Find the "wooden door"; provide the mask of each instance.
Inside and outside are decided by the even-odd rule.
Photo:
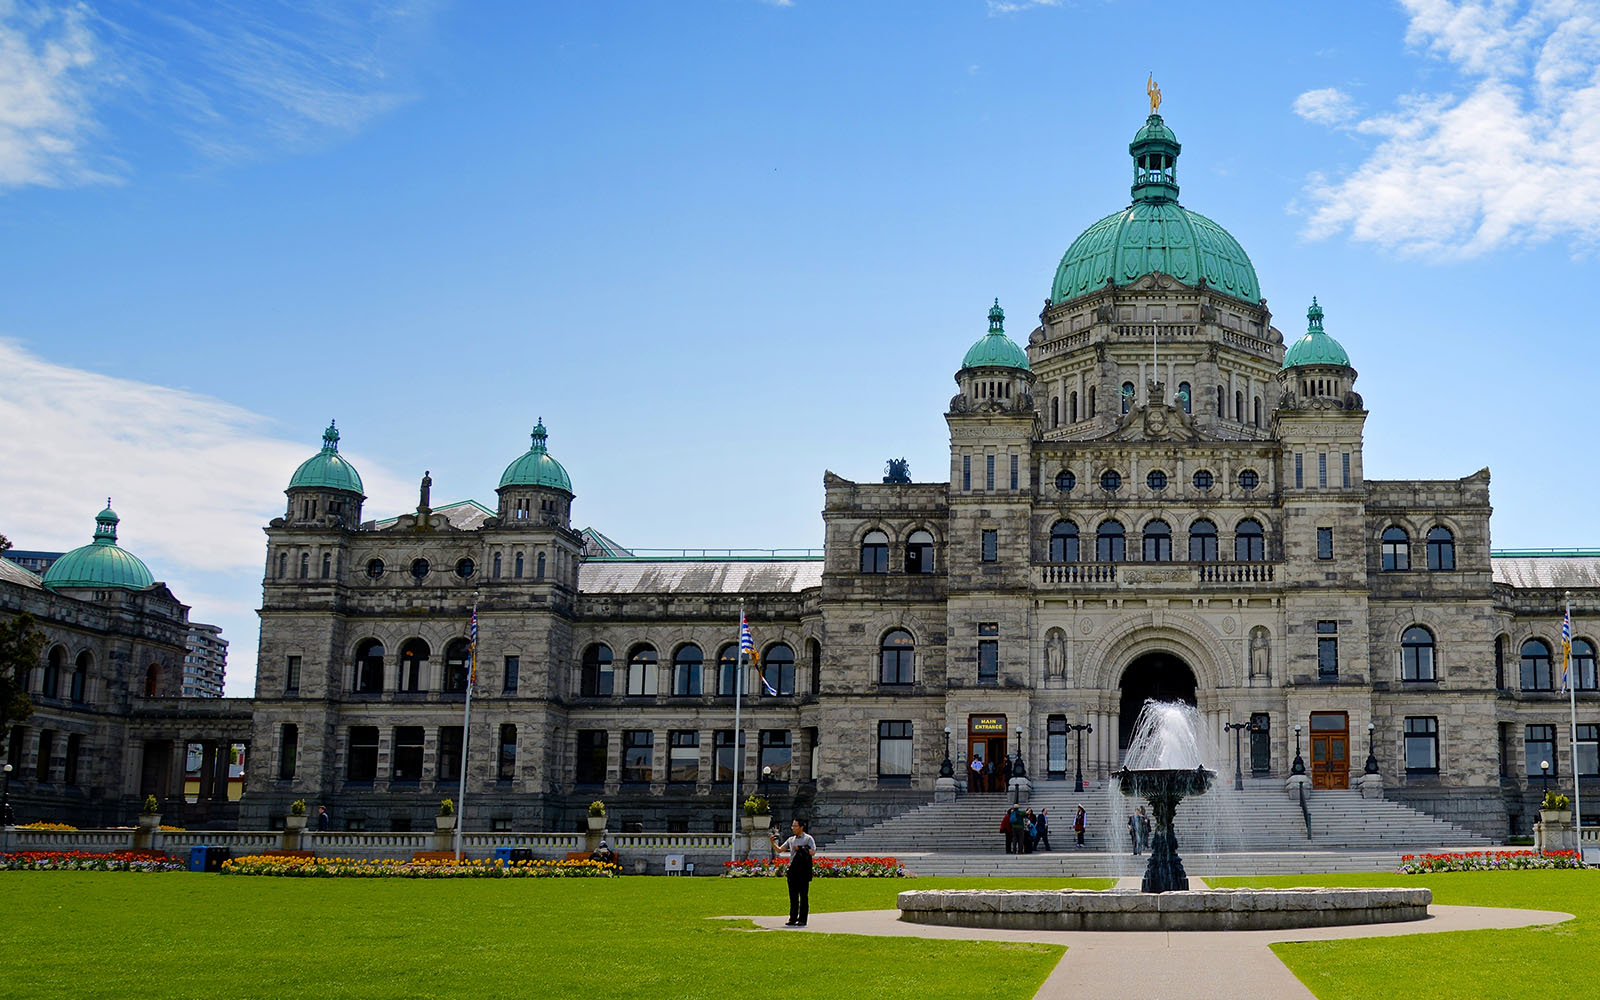
[[[1348,717],[1346,713],[1313,713],[1311,717],[1310,749],[1312,788],[1317,789],[1348,789],[1349,755]]]

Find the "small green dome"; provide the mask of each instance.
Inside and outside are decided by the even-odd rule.
[[[1179,205],[1175,165],[1181,146],[1159,115],[1151,114],[1129,147],[1136,163],[1131,206],[1097,221],[1072,242],[1058,266],[1049,300],[1053,305],[1103,288],[1109,282],[1123,287],[1156,270],[1191,285],[1203,280],[1210,286],[1247,302],[1260,302],[1259,282],[1248,255],[1230,233],[1210,219]]]
[[[1003,327],[1004,314],[996,299],[988,314],[989,331],[966,352],[962,364],[963,369],[982,367],[1008,367],[1028,371],[1030,367],[1025,351],[1006,336]]]
[[[117,544],[116,527],[120,520],[112,509],[108,497],[108,507],[96,516],[96,528],[91,543],[68,552],[54,562],[46,572],[42,580],[44,586],[51,589],[111,587],[132,590],[142,590],[154,584],[153,576],[143,561]]]
[[[502,489],[511,486],[528,486],[554,488],[572,493],[570,477],[560,462],[549,455],[546,448],[547,434],[541,418],[532,432],[532,441],[530,449],[510,464],[503,473],[499,485]]]
[[[1344,348],[1323,330],[1323,311],[1315,297],[1308,311],[1308,332],[1287,349],[1282,366],[1286,370],[1297,366],[1324,365],[1350,367],[1349,357]]]
[[[338,453],[339,434],[334,422],[330,420],[330,425],[324,432],[322,450],[301,464],[292,476],[288,488],[315,488],[339,490],[362,494],[363,488],[361,479],[356,469]]]

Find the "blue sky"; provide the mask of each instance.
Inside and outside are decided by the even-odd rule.
[[[1145,75],[1153,69],[1165,93],[1164,115],[1185,146],[1178,166],[1184,204],[1224,224],[1251,254],[1279,329],[1296,336],[1313,294],[1361,373],[1370,477],[1456,477],[1492,468],[1496,547],[1600,545],[1583,485],[1596,347],[1579,313],[1600,235],[1599,3],[1178,4],[706,0],[700,3],[170,2],[0,3],[0,427],[0,529],[22,548],[66,548],[86,541],[103,497],[115,498],[125,544],[231,640],[229,693],[251,692],[265,520],[280,512],[283,484],[332,416],[367,483],[371,516],[409,509],[425,468],[437,499],[486,499],[541,415],[576,487],[574,518],[633,546],[820,546],[823,469],[865,480],[902,455],[921,481],[943,476],[952,373],[997,296],[1019,341],[1032,329],[1060,256],[1077,232],[1128,201],[1128,141],[1146,114]]]

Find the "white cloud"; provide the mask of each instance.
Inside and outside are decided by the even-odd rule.
[[[1600,159],[1589,153],[1600,146],[1600,65],[1591,54],[1600,48],[1600,0],[1538,0],[1525,6],[1496,0],[1404,0],[1410,18],[1406,42],[1444,61],[1456,72],[1460,93],[1406,95],[1392,111],[1358,119],[1352,114],[1340,117],[1334,90],[1310,91],[1295,101],[1296,113],[1373,143],[1363,162],[1340,177],[1312,176],[1307,189],[1315,205],[1308,230],[1314,238],[1346,231],[1354,238],[1413,253],[1473,256],[1508,246],[1564,239],[1586,247],[1600,242]]]
[[[305,440],[287,441],[268,434],[266,418],[212,397],[63,366],[41,359],[11,341],[0,340],[0,366],[13,390],[0,397],[0,467],[12,472],[0,478],[0,530],[19,549],[67,550],[89,542],[95,516],[109,494],[120,517],[119,540],[192,607],[192,619],[223,624],[230,647],[229,693],[246,693],[253,675],[256,640],[254,608],[258,606],[266,552],[261,527],[283,511],[283,490],[294,468],[317,449],[321,426],[303,428]],[[410,487],[358,452],[350,455],[377,509],[403,509]]]
[[[1333,125],[1340,124],[1354,117],[1356,113],[1354,102],[1347,94],[1335,88],[1326,88],[1305,92],[1298,97],[1293,106],[1294,112],[1301,117],[1318,124]]]
[[[0,0],[0,188],[27,185],[61,186],[107,179],[105,174],[88,166],[84,143],[94,124],[88,98],[98,53],[86,23],[86,9],[76,4],[52,10],[10,0]]]
[[[1057,7],[1062,5],[1063,0],[987,0],[987,6],[990,16],[1004,15],[1039,7]]]

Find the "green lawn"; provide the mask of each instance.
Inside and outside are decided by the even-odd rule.
[[[7,997],[141,998],[325,998],[587,996],[651,998],[752,996],[782,1000],[819,996],[894,998],[1031,998],[1063,952],[1059,947],[829,935],[798,931],[751,933],[749,923],[706,919],[729,914],[787,914],[787,895],[782,879],[665,878],[415,881],[411,880],[307,879],[180,874],[12,872],[0,874],[0,914],[5,926],[0,953],[0,993]],[[911,888],[1106,888],[1107,879],[926,879],[911,880],[820,880],[812,884],[815,911],[894,908],[896,892]]]
[[[1454,873],[1422,875],[1365,874],[1207,879],[1209,886],[1289,887],[1294,886],[1418,886],[1433,889],[1434,903],[1553,910],[1575,914],[1578,919],[1557,925],[1516,930],[1481,931],[1274,945],[1274,951],[1320,1000],[1468,1000],[1600,996],[1600,871],[1588,869]]]

